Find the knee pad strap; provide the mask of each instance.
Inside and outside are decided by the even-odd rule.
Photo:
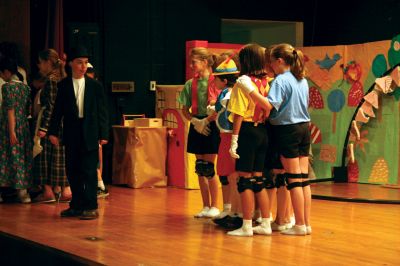
[[[303,181],[302,183],[302,187],[309,186],[310,185],[310,181]]]
[[[309,177],[308,173],[302,173],[302,178],[304,179],[308,179]]]
[[[303,174],[298,174],[286,173],[283,175],[285,175],[287,179],[299,179],[303,178]]]
[[[219,176],[220,183],[224,186],[229,185],[229,182],[227,176]]]
[[[253,185],[256,181],[257,180],[252,177],[248,178],[242,177],[240,177],[238,183],[237,182],[238,188],[238,192],[241,193],[245,191],[247,189],[253,190]]]
[[[290,190],[296,187],[302,187],[303,182],[294,182],[290,183],[287,185],[287,189]]]

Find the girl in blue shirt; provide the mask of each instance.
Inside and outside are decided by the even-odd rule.
[[[307,108],[309,100],[308,96],[309,92],[308,84],[305,78],[305,71],[303,53],[288,44],[280,44],[273,47],[267,56],[274,71],[277,76],[273,82],[267,98],[263,97],[249,86],[242,85],[250,93],[253,100],[261,104],[266,110],[270,112],[269,120],[272,125],[272,129],[275,135],[280,137],[277,140],[277,147],[279,155],[285,171],[285,177],[288,181],[287,187],[290,192],[296,222],[295,226],[282,232],[283,234],[294,235],[302,235],[311,234],[310,218],[311,202],[311,191],[308,176],[308,155],[310,143],[310,135],[308,127],[310,118]]]

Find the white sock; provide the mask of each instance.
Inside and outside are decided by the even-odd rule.
[[[262,225],[270,225],[270,223],[271,219],[269,218],[262,218],[261,226]]]
[[[18,189],[18,194],[19,196],[23,196],[27,195],[27,189],[20,189],[19,191]]]
[[[243,219],[243,223],[242,227],[245,228],[252,228],[252,220],[250,219],[251,220],[247,220]]]
[[[105,186],[103,180],[99,181],[98,182],[98,187],[102,189],[103,191],[105,188]]]
[[[228,214],[231,210],[231,204],[230,203],[228,204],[224,204],[223,206],[223,210],[224,212],[228,212]]]

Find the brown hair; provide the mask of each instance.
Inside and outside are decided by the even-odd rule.
[[[271,57],[275,59],[281,58],[286,64],[290,66],[290,69],[293,74],[296,78],[296,79],[300,80],[304,78],[306,74],[306,71],[304,63],[304,58],[303,54],[300,50],[296,49],[289,44],[283,43],[272,47],[271,51],[270,56]]]
[[[45,60],[45,61],[49,60],[51,63],[53,71],[48,75],[53,75],[57,77],[59,79],[66,77],[66,73],[64,67],[64,63],[59,57],[58,53],[53,49],[46,49],[42,51],[38,53],[38,55],[41,60]]]
[[[216,61],[217,56],[211,53],[207,48],[201,47],[194,47],[190,52],[190,56],[193,57],[199,58],[201,60],[207,60],[209,68],[210,66],[210,68],[214,65],[215,59]]]
[[[266,75],[265,67],[266,63],[265,56],[265,48],[264,48],[257,44],[248,44],[242,48],[239,53],[240,69],[240,75],[246,75],[253,76],[259,78],[264,78]]]

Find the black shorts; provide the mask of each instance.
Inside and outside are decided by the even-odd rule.
[[[309,122],[304,122],[296,124],[272,126],[274,134],[277,138],[277,146],[279,154],[286,158],[295,158],[309,155],[310,139]]]
[[[263,172],[264,168],[265,157],[268,146],[268,137],[267,130],[264,124],[258,124],[257,126],[252,122],[242,122],[239,135],[238,142],[238,146],[237,153],[240,157],[236,162],[235,167],[236,171],[247,172]]]
[[[283,166],[281,162],[279,153],[278,152],[278,148],[277,144],[278,138],[272,128],[272,125],[268,122],[267,121],[266,125],[268,136],[269,143],[265,159],[265,163],[264,167],[266,172],[273,169],[283,169]]]
[[[215,122],[216,121],[212,121],[209,125],[211,131],[209,136],[206,136],[197,132],[191,123],[190,126],[188,135],[187,152],[189,153],[202,155],[205,154],[218,154],[218,150],[220,141],[220,134]]]

